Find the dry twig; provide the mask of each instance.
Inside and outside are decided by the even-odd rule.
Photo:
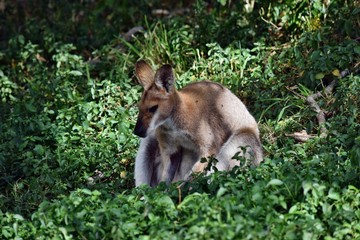
[[[300,131],[302,132],[296,132],[292,134],[286,134],[284,135],[288,137],[292,137],[296,140],[300,142],[305,142],[311,138],[312,138],[316,137],[312,134],[306,134],[308,133],[304,130]]]
[[[325,113],[320,107],[316,100],[323,95],[321,91],[319,91],[307,97],[306,99],[309,105],[313,108],[316,113],[317,111],[317,118],[320,128],[320,137],[324,138],[328,135],[328,131],[325,125],[326,122]],[[325,89],[324,91],[325,95],[327,95],[332,94],[333,90],[339,79],[340,79],[350,74],[350,71],[346,69],[340,73],[340,77],[338,79],[334,79]]]

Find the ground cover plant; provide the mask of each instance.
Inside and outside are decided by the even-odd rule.
[[[225,1],[118,1],[33,1],[7,1],[0,4],[0,239],[356,239],[360,238],[360,79],[359,74],[360,52],[360,10],[358,1],[333,0],[329,1]],[[168,62],[174,66],[179,88],[193,81],[208,79],[222,83],[243,100],[259,122],[266,161],[256,168],[251,168],[245,163],[230,172],[216,172],[210,176],[197,175],[192,182],[185,184],[161,185],[154,189],[145,186],[134,189],[133,173],[134,161],[139,141],[132,133],[137,113],[136,105],[141,91],[133,75],[134,63],[139,59],[146,59],[155,67]],[[317,113],[306,99],[316,93],[323,93],[315,101],[327,120],[320,126]],[[330,91],[324,91],[332,81],[337,85]]]

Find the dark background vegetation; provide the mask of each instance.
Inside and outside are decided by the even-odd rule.
[[[253,0],[233,1],[224,0],[212,1],[116,1],[112,0],[92,1],[0,1],[0,239],[73,239],[125,239],[129,238],[158,239],[351,239],[360,238],[360,97],[359,61],[360,57],[360,1],[331,0],[297,1],[257,1]],[[192,81],[208,79],[222,83],[242,99],[259,122],[266,161],[256,169],[244,165],[228,173],[216,172],[209,176],[197,175],[193,181],[177,189],[178,184],[150,189],[146,187],[134,188],[133,169],[139,139],[132,134],[137,112],[136,105],[141,91],[133,74],[133,65],[139,59],[145,59],[155,67],[165,63],[172,64],[176,72],[179,88]],[[335,90],[317,99],[320,108],[325,111],[327,136],[320,138],[320,129],[315,112],[306,101],[306,97],[323,90],[334,79],[337,83]],[[312,136],[306,143],[293,138],[293,134],[303,131]],[[349,73],[344,77],[340,76],[346,69]]]

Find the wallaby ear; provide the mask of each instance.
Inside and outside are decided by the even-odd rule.
[[[161,89],[165,89],[168,93],[172,92],[175,88],[175,78],[171,65],[167,64],[165,65],[164,65],[159,69],[158,70],[155,75],[155,83],[157,87]]]
[[[140,83],[144,88],[145,90],[149,89],[154,82],[154,78],[155,74],[153,70],[150,65],[149,65],[143,60],[139,60],[135,65],[135,74],[137,77]]]

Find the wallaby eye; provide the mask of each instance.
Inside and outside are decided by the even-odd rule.
[[[158,108],[158,105],[155,105],[151,107],[147,110],[151,113],[155,113]]]

